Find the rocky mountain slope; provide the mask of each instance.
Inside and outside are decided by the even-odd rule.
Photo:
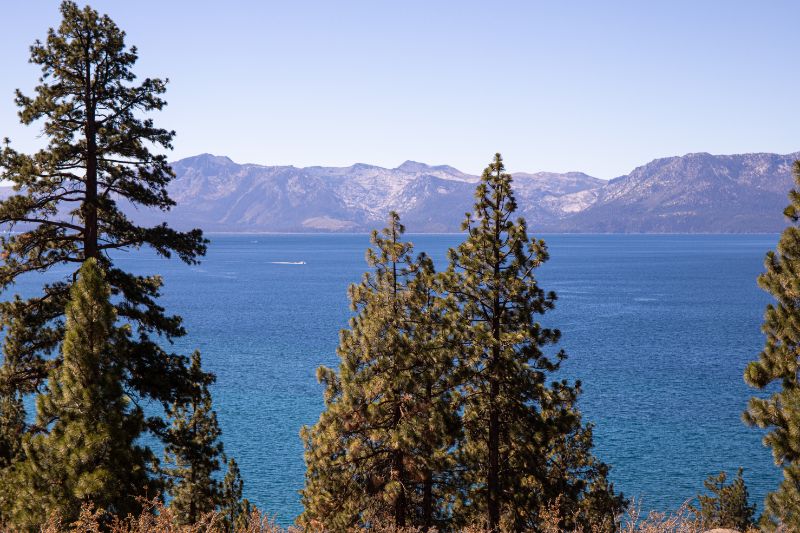
[[[168,214],[125,208],[136,219],[147,224],[166,220],[181,230],[198,226],[209,232],[362,232],[381,226],[389,210],[398,210],[410,232],[458,232],[465,212],[471,210],[476,177],[449,166],[431,166],[409,160],[393,170],[361,163],[342,168],[320,167],[266,166],[234,163],[230,158],[205,154],[177,161],[173,165],[177,177],[169,187],[177,206]],[[514,173],[514,185],[520,212],[534,232],[606,232],[610,233],[705,232],[777,232],[785,226],[782,211],[787,202],[786,195],[792,184],[791,163],[800,156],[800,152],[786,155],[769,154],[715,155],[700,153],[655,160],[611,181],[600,180],[579,172],[564,173]],[[0,188],[0,199],[8,193]]]
[[[178,227],[200,226],[209,231],[272,231],[301,232],[324,231],[366,231],[382,225],[388,212],[393,209],[399,211],[409,231],[432,232],[458,231],[465,212],[471,209],[477,176],[468,175],[448,166],[432,166],[409,161],[392,170],[365,164],[356,164],[345,168],[239,165],[224,157],[203,154],[173,163],[177,178],[171,185],[170,192],[177,205],[165,218]],[[579,208],[580,193],[599,189],[606,182],[580,173],[558,174],[516,174],[516,191],[523,214],[533,222],[560,218],[566,213]],[[136,213],[138,219],[153,222],[159,218],[156,213]],[[563,197],[570,197],[564,202],[559,201]]]
[[[718,155],[697,153],[684,156],[659,159],[637,168],[627,175],[610,181],[598,191],[596,200],[586,208],[557,222],[554,226],[561,231],[602,232],[708,232],[717,233],[740,232],[771,232],[780,230],[787,224],[781,212],[788,202],[786,196],[793,183],[791,172],[792,162],[800,157],[800,153],[785,155],[768,154]]]

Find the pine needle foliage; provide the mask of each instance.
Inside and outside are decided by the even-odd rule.
[[[338,354],[341,360],[338,371],[322,367],[317,374],[325,388],[325,409],[316,425],[303,428],[302,435],[306,448],[306,484],[301,493],[305,509],[299,520],[305,527],[339,531],[380,522],[389,522],[400,528],[443,526],[449,519],[449,508],[452,498],[449,484],[453,445],[457,436],[458,422],[452,403],[452,353],[447,349],[449,325],[435,288],[435,275],[432,261],[424,254],[412,259],[412,244],[401,240],[404,230],[396,213],[391,213],[387,227],[372,234],[372,248],[367,251],[367,261],[373,270],[365,274],[361,283],[352,285],[349,290],[352,308],[356,313],[347,329],[342,331]]]
[[[545,350],[559,341],[559,331],[540,326],[538,316],[553,308],[556,297],[540,288],[533,271],[549,258],[543,240],[529,240],[524,220],[512,218],[516,209],[510,179],[498,154],[477,185],[474,215],[468,213],[464,228],[468,238],[450,253],[448,271],[436,275],[427,256],[412,260],[410,245],[397,239],[404,232],[395,213],[382,233],[374,233],[367,261],[375,269],[349,291],[356,315],[341,336],[339,371],[321,368],[318,375],[325,386],[326,408],[315,427],[303,429],[308,470],[302,495],[305,509],[300,522],[305,527],[336,530],[390,523],[393,527],[456,528],[485,523],[489,530],[543,530],[543,524],[553,522],[553,508],[558,508],[558,528],[613,531],[626,504],[607,479],[609,467],[593,456],[592,425],[584,424],[576,404],[581,384],[550,380],[566,356],[562,350],[548,355]],[[425,504],[425,479],[437,480],[432,486]]]
[[[161,471],[166,475],[168,492],[171,497],[170,504],[181,524],[190,524],[198,521],[201,516],[216,509],[223,496],[221,484],[213,475],[220,470],[220,460],[224,458],[223,444],[220,440],[221,433],[213,406],[209,387],[215,380],[215,376],[202,370],[200,353],[196,351],[192,354],[188,375],[192,388],[189,396],[173,403],[169,417],[172,423],[165,436],[165,465]]]
[[[691,509],[698,517],[704,528],[708,529],[719,528],[734,529],[740,531],[747,531],[755,526],[755,517],[756,506],[750,503],[749,493],[743,477],[743,469],[739,468],[736,476],[729,484],[726,472],[721,472],[715,476],[710,476],[703,482],[708,493],[697,495],[700,507]]]
[[[800,161],[795,161],[793,169],[796,186],[789,194],[790,204],[783,213],[793,222],[783,232],[775,250],[768,252],[764,263],[765,271],[758,278],[758,285],[775,298],[775,302],[767,305],[762,330],[766,337],[765,346],[757,361],[752,361],[745,370],[744,379],[750,385],[760,390],[779,388],[768,396],[751,398],[743,417],[745,423],[769,430],[763,440],[765,446],[771,448],[776,465],[783,468],[784,479],[778,489],[766,497],[761,526],[772,530],[782,525],[792,530],[800,530],[800,428],[800,383],[798,377],[800,346],[800,228],[797,224],[800,219]]]
[[[253,523],[253,513],[257,511],[243,495],[243,482],[238,465],[234,459],[230,457],[227,464],[227,471],[223,480],[221,490],[221,499],[218,505],[218,512],[220,516],[220,523],[224,531],[241,531],[248,530],[257,524]]]
[[[460,348],[457,356],[464,438],[459,445],[458,462],[464,473],[462,494],[454,509],[462,524],[484,520],[490,530],[539,530],[543,511],[552,506],[558,497],[563,516],[562,528],[572,528],[576,520],[613,531],[615,516],[625,508],[624,498],[615,494],[607,478],[608,467],[592,455],[592,429],[583,423],[576,405],[581,383],[570,384],[565,381],[547,382],[566,356],[563,350],[549,356],[543,349],[559,342],[560,331],[541,326],[537,317],[554,308],[556,294],[542,290],[533,272],[549,258],[545,242],[528,238],[525,220],[513,218],[517,207],[512,190],[512,178],[498,153],[483,174],[476,189],[474,209],[462,225],[467,239],[450,253],[446,282],[447,290],[457,302]]]
[[[165,80],[150,77],[137,82],[133,67],[137,59],[136,47],[127,48],[124,34],[108,16],[102,16],[88,6],[82,9],[70,0],[61,4],[62,21],[56,29],[50,29],[45,40],[33,43],[30,59],[43,72],[32,97],[17,91],[15,99],[23,125],[40,125],[47,146],[30,155],[14,150],[7,139],[0,151],[0,179],[12,182],[16,193],[0,203],[0,227],[17,230],[0,238],[0,290],[6,291],[20,275],[30,272],[46,272],[57,266],[74,265],[75,271],[90,257],[105,273],[120,323],[132,325],[132,335],[121,335],[116,345],[126,390],[167,405],[187,385],[185,357],[165,352],[157,337],[171,339],[185,334],[179,317],[167,315],[157,301],[162,283],[160,276],[138,276],[116,267],[108,252],[149,247],[164,257],[175,255],[185,262],[194,263],[205,252],[206,242],[198,229],[181,234],[164,224],[151,227],[138,226],[120,211],[120,203],[167,211],[174,203],[167,194],[167,186],[174,175],[164,155],[153,154],[152,148],[170,148],[174,132],[156,127],[147,115],[164,107]],[[52,359],[64,337],[64,315],[75,273],[59,281],[45,284],[40,295],[25,299],[17,298],[0,303],[0,326],[5,329],[3,368],[0,372],[0,431],[0,463],[12,463],[19,438],[19,398],[42,389],[58,359]],[[155,418],[149,426],[160,426]]]
[[[220,527],[226,530],[242,525],[251,512],[249,504],[243,497],[243,483],[238,466],[234,459],[226,459],[220,429],[209,388],[216,380],[214,375],[203,370],[200,352],[194,351],[187,374],[192,388],[188,396],[172,404],[170,411],[170,425],[165,434],[165,460],[160,472],[165,476],[167,493],[170,497],[169,507],[178,524],[187,526],[198,522],[209,513],[220,512]],[[227,461],[227,471],[223,479],[219,480],[221,465]]]
[[[31,393],[32,389],[24,387],[24,378],[21,383],[14,378],[24,373],[26,364],[17,358],[20,352],[18,348],[20,334],[24,334],[24,329],[19,322],[15,322],[6,332],[5,343],[9,348],[0,369],[0,471],[12,464],[20,452],[23,433],[25,429],[25,412],[23,401],[25,393]]]
[[[107,518],[139,512],[141,508],[137,497],[151,496],[157,492],[158,484],[148,476],[147,464],[153,461],[151,453],[136,443],[144,425],[143,411],[131,403],[122,388],[122,368],[114,354],[114,324],[116,312],[109,301],[110,289],[95,259],[88,259],[81,268],[78,279],[70,290],[71,298],[66,310],[66,332],[61,355],[62,362],[50,371],[47,392],[38,397],[36,426],[39,431],[26,434],[23,440],[23,460],[14,464],[7,473],[15,486],[15,495],[7,512],[13,524],[23,529],[35,529],[54,513],[69,521],[78,519],[82,505],[90,503]]]

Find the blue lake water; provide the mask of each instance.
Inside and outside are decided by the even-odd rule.
[[[644,508],[673,509],[697,493],[708,475],[743,466],[751,495],[758,504],[781,478],[757,430],[746,427],[739,418],[752,391],[742,381],[743,368],[762,349],[761,318],[769,297],[756,286],[765,252],[776,244],[778,235],[545,235],[552,259],[537,272],[543,288],[558,292],[558,308],[541,319],[545,325],[561,328],[568,357],[559,375],[584,381],[584,392],[580,404],[586,419],[595,424],[596,453],[613,467],[611,477],[618,489],[640,501]],[[314,380],[318,365],[335,366],[338,334],[350,315],[345,289],[364,272],[367,235],[211,235],[209,254],[200,266],[191,267],[144,253],[122,254],[119,262],[138,273],[162,273],[166,283],[162,303],[169,311],[182,315],[189,334],[174,347],[187,354],[196,348],[202,350],[205,366],[219,378],[213,390],[227,452],[240,462],[247,497],[286,525],[301,511],[297,491],[302,487],[304,470],[299,427],[315,422],[322,407],[321,387]],[[463,239],[458,235],[408,235],[418,251],[426,251],[443,269],[447,249]],[[31,292],[35,279],[21,281],[19,292]]]

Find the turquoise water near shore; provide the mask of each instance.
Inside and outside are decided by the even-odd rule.
[[[743,466],[752,497],[759,503],[780,481],[780,472],[773,464],[769,450],[761,445],[761,433],[744,425],[739,418],[752,391],[742,381],[743,366],[758,354],[764,342],[759,326],[769,297],[755,285],[765,252],[776,244],[778,235],[545,235],[552,257],[537,273],[544,288],[559,293],[557,309],[541,318],[544,324],[562,329],[562,345],[570,355],[558,376],[582,380],[585,390],[580,402],[585,418],[595,424],[596,454],[613,466],[611,477],[618,489],[640,501],[644,509],[673,509],[698,492],[707,475]],[[175,349],[187,354],[200,348],[206,368],[218,374],[214,394],[227,452],[240,462],[247,497],[286,525],[301,511],[297,492],[302,486],[304,469],[299,427],[315,422],[322,407],[321,387],[314,380],[318,365],[335,366],[338,334],[350,315],[345,289],[365,271],[364,252],[369,242],[368,235],[210,235],[209,254],[200,265],[191,267],[144,253],[120,254],[118,261],[135,272],[163,274],[166,282],[161,302],[169,311],[183,316],[189,335],[175,343]],[[418,251],[426,251],[443,269],[447,249],[461,241],[461,235],[408,235]],[[40,280],[28,277],[16,289],[29,294]]]

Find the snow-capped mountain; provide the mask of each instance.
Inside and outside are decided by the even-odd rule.
[[[145,224],[166,221],[180,229],[199,227],[210,232],[359,232],[381,227],[390,209],[398,211],[409,232],[458,232],[465,213],[472,209],[474,189],[479,178],[446,165],[436,166],[410,161],[392,169],[359,163],[348,167],[305,167],[238,164],[226,157],[203,154],[172,163],[177,177],[168,188],[177,205],[168,213],[123,207],[135,219]],[[778,232],[787,224],[782,214],[792,182],[791,163],[800,156],[800,152],[786,155],[764,153],[735,155],[715,155],[700,153],[654,160],[633,170],[630,174],[606,181],[578,172],[562,173],[514,173],[514,188],[520,212],[533,232],[713,232]],[[10,193],[5,186],[0,189],[0,200]]]
[[[561,231],[602,232],[637,232],[650,233],[661,232],[710,233],[777,232],[787,225],[782,211],[788,203],[787,194],[794,184],[791,172],[792,163],[800,157],[800,152],[786,155],[759,153],[736,155],[713,155],[706,153],[695,153],[684,156],[659,159],[637,168],[627,175],[610,181],[597,192],[597,198],[590,205],[553,225]]]
[[[165,218],[178,227],[198,226],[210,231],[363,231],[381,226],[390,210],[398,210],[409,231],[432,232],[458,231],[465,212],[471,209],[477,176],[465,174],[450,166],[434,166],[408,161],[393,169],[357,163],[349,167],[320,167],[266,166],[235,163],[226,157],[203,154],[173,163],[177,178],[170,186],[170,192],[177,205]],[[606,182],[580,173],[557,174],[555,173],[515,174],[517,195],[524,214],[532,220],[557,218],[576,209],[582,200],[574,194],[598,189]],[[159,216],[155,213],[137,213],[137,218],[152,221]]]

